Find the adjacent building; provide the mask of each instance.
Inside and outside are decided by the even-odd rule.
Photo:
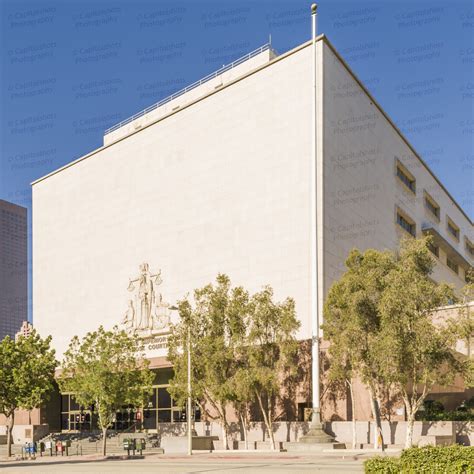
[[[268,45],[105,132],[104,146],[33,182],[33,311],[35,328],[44,336],[50,335],[59,358],[74,335],[81,336],[101,324],[109,328],[119,323],[146,336],[148,357],[157,374],[155,392],[147,423],[151,431],[160,423],[180,419],[165,388],[172,372],[166,357],[166,340],[175,302],[187,293],[213,280],[220,271],[229,275],[235,285],[244,285],[251,293],[270,283],[277,298],[294,297],[301,326],[297,337],[302,341],[310,340],[312,314],[311,255],[315,246],[310,226],[317,219],[319,307],[330,286],[344,272],[344,260],[352,248],[396,249],[401,237],[418,237],[428,233],[434,236],[432,251],[437,260],[434,280],[450,282],[459,290],[466,282],[466,273],[474,263],[474,224],[325,37],[319,36],[316,43],[316,123],[312,128],[312,45],[309,41],[278,57]],[[68,394],[63,394],[60,413],[62,429],[75,429],[79,409]],[[312,134],[316,133],[316,163],[312,163]],[[304,404],[310,400],[309,393],[302,392],[296,402]],[[313,193],[317,193],[315,215],[312,206]],[[313,184],[312,165],[317,171]],[[124,428],[134,421],[127,419]]]
[[[13,338],[27,317],[27,209],[0,199],[0,340],[8,335]]]

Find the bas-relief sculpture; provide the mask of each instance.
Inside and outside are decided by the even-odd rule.
[[[142,263],[139,268],[140,272],[138,277],[129,281],[128,291],[133,293],[133,297],[129,300],[127,309],[121,322],[127,331],[137,333],[142,336],[165,332],[169,328],[170,322],[170,313],[169,304],[163,301],[162,294],[156,290],[162,282],[161,275],[161,270],[155,274],[151,274],[148,263]]]

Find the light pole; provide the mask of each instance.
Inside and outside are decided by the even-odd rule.
[[[312,354],[312,415],[310,425],[310,429],[306,435],[300,438],[300,443],[311,444],[320,444],[331,443],[334,439],[324,432],[320,412],[320,353],[319,340],[321,307],[320,302],[321,294],[319,284],[322,277],[320,256],[319,252],[321,243],[320,238],[322,230],[321,221],[317,222],[322,211],[321,184],[321,155],[318,161],[318,129],[321,130],[317,115],[318,109],[322,96],[318,98],[318,90],[322,90],[321,83],[318,83],[317,68],[318,63],[317,52],[317,5],[312,3],[311,8],[312,40],[311,53],[312,61],[311,102],[312,102],[311,113],[311,204],[310,208],[311,216],[310,256],[311,262],[311,302],[312,340],[311,348]],[[322,133],[319,137],[320,141]]]
[[[317,13],[317,4],[311,4],[312,42],[312,95],[311,100],[312,106],[311,137],[312,141],[311,166],[311,261],[312,323],[312,420],[320,416],[319,357],[319,279],[318,251],[319,249],[318,240],[318,222],[317,215],[318,211],[317,200],[317,132],[316,103],[317,99],[316,68],[317,64],[316,53]]]
[[[191,424],[192,418],[192,403],[191,380],[191,331],[190,326],[188,323],[187,342],[187,389],[188,393],[187,406],[187,425],[188,447],[188,455],[192,455],[192,428]]]

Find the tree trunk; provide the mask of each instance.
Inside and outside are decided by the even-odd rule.
[[[369,389],[369,394],[370,394],[372,410],[376,426],[376,428],[374,431],[374,449],[380,449],[384,452],[384,444],[382,432],[380,411],[379,406],[378,400],[376,398],[372,389]]]
[[[353,386],[351,381],[347,380],[347,383],[349,387],[351,400],[352,420],[352,449],[356,449],[357,447],[357,435],[356,428],[355,407],[355,402],[354,395]]]
[[[381,419],[380,408],[380,404],[378,399],[374,399],[374,403],[376,414],[376,424],[377,428],[376,433],[377,444],[377,448],[380,448],[382,452],[383,451],[385,450],[382,430]]]
[[[223,438],[223,448],[224,450],[228,450],[229,449],[228,445],[227,432],[227,425],[226,420],[223,420],[221,424],[222,428]]]
[[[376,417],[376,413],[375,400],[371,390],[369,390],[369,394],[370,398],[371,406],[372,413],[375,424],[377,425]],[[373,440],[374,444],[374,449],[378,449],[378,439],[377,426],[376,426],[375,426],[374,432],[374,436]]]
[[[102,431],[103,438],[102,449],[102,455],[105,456],[106,456],[106,445],[107,435],[107,428],[103,428]]]
[[[404,401],[407,419],[407,430],[406,435],[405,448],[410,448],[413,444],[413,434],[415,418],[418,411],[422,405],[428,393],[428,385],[426,379],[423,387],[422,394],[417,398],[416,392],[410,396],[405,391],[402,396]],[[412,383],[412,387],[416,387],[416,379]]]
[[[413,443],[413,432],[414,428],[415,416],[424,399],[426,396],[427,391],[426,386],[423,392],[423,395],[416,401],[405,392],[403,396],[405,407],[407,423],[407,427],[405,445],[405,449],[412,447]]]
[[[243,429],[244,440],[245,446],[245,450],[248,450],[248,441],[247,424],[245,418],[242,413],[240,413],[241,421]]]
[[[14,413],[13,411],[9,417],[7,417],[8,422],[7,427],[7,456],[10,457],[12,456],[12,432],[14,424]]]
[[[271,448],[272,450],[276,450],[274,435],[272,428],[271,415],[271,409],[269,408],[268,412],[264,409],[261,397],[259,393],[256,393],[258,402],[263,416],[265,425],[269,434],[271,442]]]
[[[408,411],[407,409],[407,427],[405,445],[405,449],[411,448],[413,444],[413,433],[414,427],[415,415],[412,410]]]
[[[276,445],[274,435],[272,422],[271,418],[271,414],[269,412],[268,417],[268,429],[271,441],[271,448],[272,450],[276,450]]]

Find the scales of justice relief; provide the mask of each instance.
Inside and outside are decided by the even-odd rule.
[[[161,275],[161,270],[154,274],[150,272],[148,263],[144,263],[139,266],[139,274],[137,278],[129,280],[128,291],[133,293],[133,297],[128,300],[128,307],[121,322],[125,327],[128,332],[137,333],[144,336],[166,332],[169,328],[171,322],[169,304],[163,301],[162,294],[156,290],[162,282]]]

